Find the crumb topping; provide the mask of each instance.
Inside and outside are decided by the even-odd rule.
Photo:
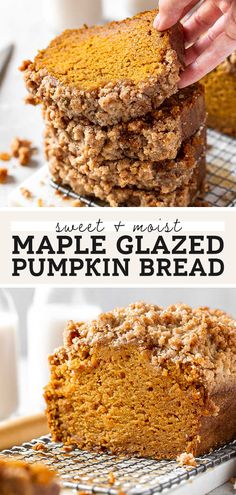
[[[200,375],[204,375],[210,382],[214,377],[215,373],[236,373],[236,321],[222,311],[202,307],[195,309],[183,304],[171,305],[165,309],[155,305],[139,302],[130,305],[126,308],[118,308],[111,312],[102,314],[95,320],[88,323],[79,323],[69,322],[64,335],[65,348],[70,357],[77,353],[78,348],[85,347],[92,353],[93,346],[102,345],[120,346],[130,343],[140,346],[140,348],[152,351],[152,361],[154,365],[164,367],[171,362],[178,366],[189,365]]]
[[[185,453],[183,453],[177,457],[177,461],[180,467],[185,467],[183,466],[190,467],[197,467],[197,463],[195,457],[192,455],[194,454],[183,452]]]

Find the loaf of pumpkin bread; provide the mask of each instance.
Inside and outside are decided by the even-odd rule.
[[[141,302],[103,314],[90,323],[69,323],[64,333],[64,345],[50,356],[51,379],[45,391],[49,426],[54,440],[69,445],[75,445],[82,449],[113,452],[138,456],[150,456],[157,459],[171,459],[185,451],[197,456],[203,454],[235,438],[236,434],[236,321],[221,311],[204,308],[193,309],[185,305],[173,305],[166,309]]]

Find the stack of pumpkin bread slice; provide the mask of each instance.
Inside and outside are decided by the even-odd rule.
[[[69,186],[74,192],[104,201],[111,206],[189,206],[204,188],[206,139],[205,121],[206,117],[204,93],[202,86],[197,85],[178,91],[180,73],[184,65],[184,42],[181,24],[161,33],[153,29],[153,21],[157,11],[142,13],[130,19],[97,27],[68,30],[51,42],[47,49],[39,52],[34,61],[24,63],[25,81],[32,100],[42,103],[43,115],[46,124],[45,149],[52,177],[57,183]]]

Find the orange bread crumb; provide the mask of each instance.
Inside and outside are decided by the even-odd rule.
[[[11,156],[10,154],[6,152],[2,152],[1,154],[0,152],[0,160],[3,161],[10,161],[11,157]]]
[[[5,183],[8,175],[8,169],[6,168],[0,167],[0,184],[1,184]]]
[[[194,457],[191,453],[187,453],[185,452],[178,456],[177,459],[178,464],[182,467],[183,466],[192,467],[196,467],[197,465],[196,459]]]

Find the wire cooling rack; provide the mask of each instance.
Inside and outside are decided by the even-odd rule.
[[[208,143],[207,164],[208,174],[207,181],[209,190],[208,191],[204,198],[212,206],[216,206],[223,207],[227,206],[236,207],[236,140],[225,135],[212,130],[208,130]]]
[[[17,447],[0,452],[0,457],[8,457],[21,459],[31,463],[40,462],[57,471],[62,481],[63,487],[107,495],[117,495],[124,491],[127,495],[151,495],[162,492],[192,478],[236,457],[236,440],[210,454],[197,459],[197,467],[180,467],[176,461],[158,461],[151,459],[140,459],[132,457],[117,456],[107,453],[100,454],[83,451],[77,449],[70,452],[64,452],[62,444],[52,442],[50,436],[44,436]]]
[[[207,206],[224,207],[236,207],[236,140],[218,132],[208,129],[207,171],[207,191],[203,198],[198,198],[205,201]],[[78,194],[72,191],[69,187],[60,185],[56,183],[51,179],[50,184],[53,188],[60,192],[65,197],[69,197],[73,199],[79,200],[88,207],[100,207],[107,206],[104,202],[89,198]]]

